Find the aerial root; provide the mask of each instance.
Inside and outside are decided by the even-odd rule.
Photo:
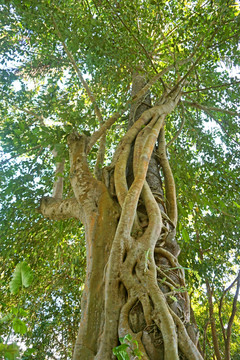
[[[176,325],[178,334],[178,339],[179,347],[182,352],[188,360],[203,360],[203,359],[195,344],[194,344],[190,338],[184,325],[180,318],[176,315],[174,311],[169,307],[169,310]]]
[[[176,193],[175,184],[171,168],[167,157],[166,150],[165,131],[163,127],[160,132],[159,138],[158,141],[158,157],[161,168],[162,167],[164,179],[165,184],[166,198],[167,213],[170,219],[174,226],[175,228],[177,224],[178,213],[177,215],[177,208]]]
[[[178,347],[186,341],[187,332],[180,318],[172,310],[167,303],[166,294],[161,289],[158,282],[164,282],[173,294],[181,287],[185,287],[184,272],[177,260],[176,256],[157,243],[164,232],[163,247],[167,235],[175,230],[177,219],[175,186],[171,170],[167,159],[165,147],[165,137],[163,127],[166,114],[162,114],[153,108],[144,113],[126,134],[116,151],[113,161],[109,168],[114,170],[114,183],[116,194],[121,210],[121,214],[109,258],[108,268],[105,281],[105,323],[103,335],[106,346],[111,346],[114,338],[113,333],[117,329],[119,337],[123,337],[127,334],[131,334],[134,339],[138,341],[140,349],[144,355],[144,359],[149,359],[142,341],[143,332],[155,323],[158,328],[164,343],[164,360],[179,360]],[[159,149],[160,165],[163,169],[166,193],[167,213],[161,210],[159,196],[153,194],[146,180],[148,167],[157,139]],[[131,311],[137,303],[141,303],[141,309],[144,320],[144,326],[134,332],[129,321]],[[132,185],[128,188],[126,174],[127,164],[133,142],[134,146],[133,164],[134,178]],[[120,281],[127,292],[126,302],[115,304],[114,292]],[[143,229],[137,215],[140,196],[142,203],[142,207],[147,219]],[[166,259],[168,264],[165,268],[156,264],[155,257]],[[119,318],[107,310],[116,306],[119,312]],[[179,283],[167,272],[172,269],[179,278]],[[194,354],[193,360],[199,360],[198,355]],[[98,355],[100,360],[100,354],[104,354],[104,348]],[[188,304],[188,298],[186,294],[186,304]]]

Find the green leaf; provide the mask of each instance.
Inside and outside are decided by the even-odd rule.
[[[34,354],[36,351],[36,349],[32,348],[30,348],[26,350],[23,355],[26,356],[28,356]]]
[[[138,348],[138,341],[136,340],[132,340],[132,342],[136,347],[137,350]]]
[[[113,349],[114,351],[114,355],[115,353],[116,352],[121,352],[126,350],[129,346],[128,344],[122,344],[118,346]]]
[[[25,309],[21,308],[18,308],[18,316],[23,317],[24,317],[28,315],[28,313]]]
[[[6,344],[0,343],[0,354],[3,354],[4,353],[7,346]]]
[[[126,338],[122,337],[120,338],[119,339],[119,340],[121,344],[124,343],[124,339]]]
[[[119,355],[121,356],[120,359],[121,360],[130,360],[129,355],[125,352],[120,352]]]
[[[0,319],[0,325],[2,323],[6,323],[10,321],[11,320],[13,315],[10,313],[7,314]]]
[[[130,341],[131,343],[132,339],[132,335],[131,334],[127,334],[126,336],[125,334],[124,340]],[[149,249],[148,252],[149,254]]]
[[[0,344],[0,355],[3,355],[5,360],[16,360],[19,355],[19,346],[18,348],[17,344],[14,343],[9,345],[5,344]]]
[[[11,310],[12,314],[17,316],[18,314],[18,308],[14,307],[12,307]]]
[[[195,204],[191,201],[187,204],[189,205],[189,209],[192,210],[194,205]]]
[[[169,297],[175,302],[177,302],[177,298],[171,295]]]
[[[20,288],[25,287],[29,287],[31,284],[33,279],[33,275],[31,270],[30,268],[25,261],[23,262],[22,262],[17,265],[13,274],[13,277],[10,283],[10,290],[12,294],[16,294],[19,290]]]
[[[13,321],[13,328],[15,332],[21,334],[25,334],[27,331],[27,327],[25,323],[25,322],[18,318],[15,318]]]
[[[233,204],[239,208],[240,208],[240,206],[237,202],[233,201]]]
[[[118,360],[130,360],[130,359],[126,351],[126,349],[130,346],[127,344],[122,344],[118,346],[113,349],[113,354],[116,355]]]
[[[134,350],[133,353],[136,357],[137,356],[138,359],[141,359],[143,355],[143,354],[138,348]]]
[[[190,240],[189,235],[186,229],[184,229],[186,228],[182,229],[181,233],[182,231],[182,234],[183,240],[188,243],[189,243]]]

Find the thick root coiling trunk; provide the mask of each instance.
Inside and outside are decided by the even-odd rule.
[[[117,148],[111,165],[103,171],[105,183],[95,179],[89,170],[86,159],[87,137],[74,135],[69,138],[69,147],[71,167],[71,182],[75,198],[68,200],[53,199],[42,202],[40,211],[46,216],[58,219],[70,214],[69,206],[72,205],[72,217],[81,218],[86,230],[87,262],[87,274],[82,306],[82,318],[74,354],[74,360],[113,360],[113,348],[118,345],[118,339],[129,334],[137,341],[144,360],[175,360],[180,359],[198,360],[202,358],[196,346],[196,337],[190,338],[188,331],[190,325],[190,308],[188,295],[185,286],[184,272],[178,262],[179,248],[175,239],[175,232],[177,221],[177,212],[175,188],[173,177],[166,154],[164,128],[165,117],[176,107],[180,97],[180,90],[178,89],[170,96],[165,96],[160,104],[145,111],[128,131]],[[131,156],[133,160],[132,169],[133,174],[132,181],[127,180],[127,169]],[[159,170],[163,173],[165,193],[164,199]]]
[[[177,219],[176,197],[174,181],[166,155],[164,132],[163,126],[166,114],[172,111],[178,100],[178,95],[159,106],[146,111],[143,114],[127,133],[120,146],[121,152],[117,151],[113,162],[114,168],[114,180],[117,198],[121,208],[121,215],[113,242],[111,253],[109,258],[105,289],[106,293],[105,312],[105,323],[102,342],[96,359],[101,360],[107,353],[110,357],[115,332],[112,327],[117,326],[119,338],[131,333],[134,339],[138,341],[144,359],[156,359],[173,360],[181,358],[190,359],[198,359],[202,358],[195,345],[195,339],[190,339],[185,326],[190,320],[189,300],[185,287],[184,273],[177,260],[179,249],[174,238]],[[157,157],[164,176],[166,199],[166,207],[163,199],[161,190],[154,194],[151,190],[146,180],[147,172],[152,154],[156,143],[158,148]],[[126,177],[126,168],[131,149],[134,142],[133,167],[134,179],[129,189]],[[115,318],[113,312],[108,312],[109,308],[116,308],[115,299],[116,292],[121,290],[120,283],[126,291],[125,304],[119,302]]]

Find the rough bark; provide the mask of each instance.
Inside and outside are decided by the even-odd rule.
[[[155,360],[202,359],[196,345],[196,337],[188,335],[191,333],[189,298],[185,288],[184,272],[177,260],[180,250],[175,238],[177,219],[177,211],[175,186],[173,177],[166,153],[164,126],[166,117],[178,104],[181,94],[181,88],[176,88],[169,96],[166,92],[155,106],[151,106],[149,94],[144,94],[132,108],[130,114],[131,126],[117,147],[111,165],[103,170],[103,181],[95,179],[88,167],[87,155],[93,140],[78,134],[69,135],[70,175],[74,198],[65,200],[52,198],[43,199],[39,210],[44,216],[54,219],[74,217],[82,222],[85,228],[87,259],[87,267],[85,287],[81,307],[82,317],[73,358],[75,360],[92,360],[113,359],[113,348],[118,345],[118,339],[130,333],[138,343],[143,359]],[[146,80],[137,75],[133,87],[133,96],[144,88]],[[161,183],[164,183],[165,194]]]

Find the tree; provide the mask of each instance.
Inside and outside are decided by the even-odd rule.
[[[81,305],[81,321],[72,359],[113,359],[113,348],[119,345],[119,338],[126,338],[122,348],[144,359],[203,359],[185,280],[184,267],[190,265],[192,277],[197,269],[202,278],[220,288],[220,278],[233,272],[233,264],[239,263],[239,250],[237,244],[237,224],[239,204],[235,201],[238,185],[237,174],[239,138],[238,113],[239,79],[228,70],[239,66],[239,8],[233,1],[107,1],[26,1],[16,0],[1,4],[2,32],[1,85],[2,143],[3,157],[2,213],[4,230],[8,232],[2,245],[9,250],[11,240],[18,238],[17,231],[23,230],[19,236],[24,246],[29,247],[26,239],[56,239],[56,228],[46,227],[48,220],[60,222],[59,233],[71,242],[82,230],[80,223],[84,225],[86,246],[86,276]],[[59,245],[51,240],[39,260],[45,262],[46,251],[54,255]],[[36,193],[42,197],[38,211],[42,215],[28,215],[38,201]],[[213,338],[215,355],[219,360],[223,354]],[[28,256],[35,247],[33,243],[19,258]],[[175,232],[182,245],[181,263],[178,260],[180,249]],[[178,196],[180,226],[178,221],[176,192]],[[70,249],[68,256],[73,260],[74,254]],[[84,245],[76,241],[76,249]],[[54,162],[56,166],[54,176],[52,166]]]

